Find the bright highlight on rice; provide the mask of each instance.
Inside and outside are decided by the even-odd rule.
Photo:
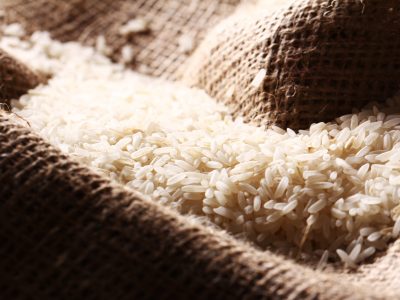
[[[318,123],[299,133],[274,127],[262,128],[231,119],[226,108],[218,104],[203,92],[175,84],[144,77],[115,64],[93,50],[75,43],[62,44],[51,40],[47,33],[36,33],[27,41],[20,40],[21,29],[15,24],[5,28],[0,46],[34,69],[53,75],[47,85],[40,86],[13,102],[13,111],[28,121],[34,130],[51,143],[83,163],[119,182],[140,191],[155,200],[175,208],[180,212],[204,216],[234,234],[242,235],[264,247],[272,247],[293,253],[299,250],[307,254],[321,256],[320,268],[329,260],[339,259],[352,268],[383,248],[400,235],[400,115],[387,115],[384,111],[395,112],[400,103],[399,99],[389,100],[387,108],[381,111],[374,107],[355,114],[343,116],[331,123]]]

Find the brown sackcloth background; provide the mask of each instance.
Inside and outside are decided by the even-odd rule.
[[[354,271],[318,271],[267,251],[260,251],[249,245],[234,239],[224,232],[206,227],[142,197],[133,191],[114,184],[60,153],[30,130],[19,125],[8,113],[0,112],[0,299],[243,299],[400,299],[400,241],[373,261]],[[82,40],[78,30],[88,36],[92,25],[95,31],[101,23],[121,7],[136,7],[140,1],[82,1],[5,1],[7,20],[26,22],[30,30],[41,29],[50,30],[54,37],[64,40]],[[9,57],[0,61],[0,74],[5,71],[13,80],[4,81],[1,91],[18,87],[16,94],[0,94],[0,102],[16,96],[40,81],[39,77]],[[293,14],[311,16],[307,9],[334,7],[338,1],[297,1],[295,6],[282,14],[282,18],[290,18]],[[367,8],[374,6],[385,21],[383,10],[389,2],[397,9],[398,1],[355,1],[342,1],[350,9],[359,10],[359,3],[363,4],[363,13],[367,13]],[[216,22],[234,10],[235,2],[217,1],[208,2],[208,6],[215,5],[211,18]],[[164,68],[165,60],[160,59],[159,68],[156,61],[147,61],[137,58],[135,68],[143,64],[152,75],[163,70],[177,70],[179,64]],[[381,67],[383,77],[390,81],[396,56],[393,49],[386,54],[393,55],[391,63],[387,57],[387,74]],[[239,42],[251,21],[242,22],[225,30],[236,29]],[[155,35],[147,42],[158,43],[157,52],[172,45]],[[214,73],[219,72],[224,62],[233,57],[221,53],[220,64],[215,64]],[[233,64],[238,72],[231,79],[238,83],[245,69]],[[195,61],[198,54],[206,48],[207,38],[191,60]],[[325,85],[331,74],[320,73],[321,80]],[[337,53],[337,57],[347,58],[347,48]],[[336,8],[338,19],[349,11]],[[177,54],[177,61],[184,62],[189,58],[185,55]],[[208,24],[197,29],[200,36],[208,28]],[[46,20],[37,18],[44,15],[43,11],[52,12]],[[109,38],[108,26],[98,28]],[[393,32],[397,23],[390,17],[392,23],[388,31]],[[161,15],[172,10],[164,7],[158,10]],[[162,3],[176,7],[177,2],[170,0]],[[318,30],[322,25],[305,30],[304,35],[309,35],[309,30]],[[256,41],[256,36],[242,46],[247,47]],[[206,72],[199,64],[199,78]],[[383,62],[371,60],[372,67]],[[201,24],[202,15],[197,15],[197,22]],[[352,23],[349,16],[343,26]],[[268,22],[263,16],[258,23]],[[219,32],[218,37],[231,37]],[[93,8],[99,6],[97,13],[92,13]],[[202,8],[208,1],[200,1]],[[158,5],[145,8],[150,11]],[[248,72],[251,78],[255,72]]]
[[[175,80],[175,70],[187,60],[188,55],[179,51],[179,38],[183,35],[191,37],[198,42],[204,37],[205,32],[223,18],[233,12],[241,0],[100,0],[69,0],[65,1],[53,0],[2,0],[7,8],[6,13],[7,23],[16,21],[22,23],[28,31],[43,30],[51,32],[53,38],[63,41],[71,41],[76,40],[88,45],[94,45],[98,35],[104,35],[108,44],[112,49],[112,57],[117,61],[120,56],[120,51],[123,45],[132,45],[135,55],[135,60],[130,65],[142,73]],[[127,36],[119,35],[119,28],[133,18],[143,19],[147,21],[150,28],[149,32]]]

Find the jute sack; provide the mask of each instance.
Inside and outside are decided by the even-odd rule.
[[[256,121],[261,124],[276,124],[285,128],[306,128],[313,122],[329,121],[360,108],[372,101],[381,102],[398,91],[400,71],[400,2],[395,0],[343,0],[339,1],[327,0],[296,0],[289,6],[273,15],[233,16],[218,26],[214,31],[210,33],[186,65],[181,69],[181,78],[187,83],[204,89],[212,96],[231,106],[234,114],[243,116],[248,121]],[[255,79],[257,74],[261,75],[261,81]]]
[[[0,49],[0,103],[4,103],[7,104],[9,99],[17,98],[25,93],[29,89],[33,88],[39,84],[44,79],[37,74],[17,61],[4,51]]]
[[[30,130],[19,125],[4,112],[0,112],[0,252],[0,298],[7,299],[228,299],[397,299],[400,279],[400,243],[396,243],[380,257],[352,272],[340,269],[336,271],[318,271],[267,251],[260,251],[252,246],[234,239],[224,232],[206,227],[144,198],[134,191],[112,183],[62,154]],[[26,84],[26,78],[17,71],[12,76]],[[8,67],[0,63],[0,72]]]

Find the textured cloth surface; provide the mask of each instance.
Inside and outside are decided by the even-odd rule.
[[[296,0],[288,7],[272,15],[242,17],[232,17],[210,33],[184,67],[182,79],[190,84],[204,89],[212,96],[231,106],[235,115],[243,115],[247,121],[255,120],[262,124],[277,124],[285,128],[305,128],[314,122],[329,121],[341,115],[351,113],[354,108],[360,108],[372,101],[383,101],[399,89],[400,67],[400,2],[395,0],[368,0],[364,1],[352,0],[337,1],[325,0]],[[251,84],[257,73],[263,68],[267,73],[259,86]]]
[[[0,189],[0,231],[1,241],[0,252],[3,258],[0,262],[0,295],[2,299],[330,299],[367,299],[389,297],[395,295],[359,284],[353,284],[337,275],[320,273],[285,260],[267,251],[262,252],[236,241],[219,231],[212,231],[152,202],[143,199],[135,193],[113,185],[106,180],[62,155],[30,131],[15,124],[4,114],[0,114],[0,178],[2,185]]]
[[[261,251],[234,239],[222,232],[205,227],[141,197],[134,192],[114,185],[64,156],[30,131],[19,126],[4,113],[0,113],[0,261],[0,299],[270,299],[397,299],[400,282],[400,243],[398,242],[379,258],[353,272],[322,272],[313,270],[267,251]],[[236,24],[212,34],[192,60],[193,72],[189,78],[212,93],[219,85],[225,96],[230,86],[227,77],[236,85],[234,98],[226,102],[239,113],[262,120],[278,115],[276,109],[269,115],[263,111],[271,99],[266,96],[270,73],[264,81],[263,88],[253,95],[246,90],[246,79],[249,83],[273,53],[285,54],[279,48],[288,38],[280,36],[280,32],[290,33],[277,13],[272,20],[245,21],[229,20],[224,24]],[[344,75],[337,80],[336,89],[327,84],[327,76],[339,76],[340,72],[335,68],[326,73],[318,73],[311,62],[320,62],[320,52],[296,52],[296,44],[291,44],[295,64],[302,64],[295,57],[309,57],[308,67],[321,76],[317,82],[311,81],[307,89],[296,82],[294,93],[286,79],[304,81],[312,72],[297,72],[295,67],[273,82],[280,87],[276,95],[289,94],[285,103],[292,103],[288,99],[306,99],[295,95],[308,95],[313,99],[312,110],[321,94],[338,106],[335,116],[340,115],[342,106],[358,105],[343,96],[360,93],[366,97],[365,89],[375,97],[390,94],[392,80],[397,73],[396,38],[391,39],[391,47],[374,49],[375,54],[383,52],[394,57],[389,62],[387,57],[379,56],[376,60],[357,51],[364,45],[362,37],[359,43],[350,43],[338,53],[332,65],[347,66],[340,60],[351,56],[350,65],[364,62],[380,72],[375,78],[365,64],[367,77],[360,77],[363,73],[342,71]],[[31,1],[13,0],[12,8],[6,10],[9,20],[26,22],[31,30],[50,30],[54,37],[63,40],[80,40],[92,44],[97,33],[103,32],[109,41],[113,31],[103,24],[123,23],[129,18],[121,19],[108,12],[123,12],[122,7],[135,2],[113,1],[98,1],[96,13],[91,14],[94,1]],[[376,1],[343,1],[348,9],[340,10],[335,1],[300,1],[284,14],[285,23],[300,15],[311,16],[316,8],[325,9],[324,2],[333,14],[327,23],[349,25],[349,12],[362,10],[362,14],[355,19],[365,25],[370,3],[377,5]],[[18,63],[7,59],[0,60],[0,74],[11,74],[0,78],[2,96],[0,103],[11,96],[16,97],[39,82],[39,77]],[[156,59],[162,49],[149,44],[168,45],[168,43],[158,44],[158,36],[148,37],[144,35],[134,41],[142,56],[137,57],[137,67],[144,66],[150,74],[172,78],[178,65]],[[263,49],[271,42],[276,46],[265,56],[261,50],[252,61],[240,59],[246,46],[251,51]],[[312,35],[309,30],[318,32],[324,29],[311,22],[315,27],[297,29],[296,33],[301,41]],[[356,31],[337,31],[339,27],[329,27],[331,35],[340,35],[335,42],[347,41],[342,35],[356,34]],[[382,1],[376,12],[385,16],[383,10],[388,2],[397,9],[398,1]],[[387,32],[394,32],[397,22],[380,17],[380,23],[392,25]],[[283,114],[287,124],[302,122],[295,113],[291,118]],[[228,7],[221,15],[233,10],[234,2],[219,1]],[[339,85],[350,78],[359,89]],[[250,40],[249,28],[254,31],[252,38],[258,45],[244,43],[244,37]],[[385,32],[385,28],[369,17],[371,26]],[[143,1],[144,11],[151,11],[153,1]],[[271,31],[266,30],[262,35],[264,23],[276,32],[271,41]],[[290,67],[290,60],[284,56],[278,63]],[[317,44],[325,53],[332,55],[330,47]],[[46,19],[37,9],[39,3],[47,12]],[[203,64],[198,58],[200,53],[208,53]],[[345,102],[334,102],[338,93],[344,97]],[[228,70],[237,73],[219,73],[226,68],[226,63],[231,64]],[[221,56],[219,60],[210,60],[219,50]],[[239,102],[246,96],[247,92],[252,102]],[[212,21],[198,29],[199,36]],[[375,38],[378,31],[369,30],[368,35]],[[240,41],[234,53],[223,51],[231,49]],[[186,57],[177,55],[177,61],[184,62]],[[126,41],[122,41],[114,43],[119,47]],[[208,19],[216,21],[222,16],[214,17]],[[278,74],[281,69],[271,66]],[[322,109],[321,119],[327,116]],[[110,20],[104,23],[100,16]],[[237,39],[232,39],[232,29]],[[80,14],[83,10],[91,13]],[[318,13],[315,18],[323,18]],[[379,93],[380,84],[384,85]]]
[[[171,79],[175,79],[175,70],[186,61],[189,53],[185,53],[179,50],[180,46],[179,41],[182,36],[192,39],[194,43],[193,48],[201,40],[207,30],[233,11],[240,0],[138,0],[134,1],[126,0],[70,0],[66,1],[52,0],[3,0],[6,8],[6,22],[21,22],[31,32],[38,30],[50,31],[53,38],[63,41],[69,41],[76,40],[88,45],[94,45],[99,34],[104,35],[107,43],[111,50],[112,59],[119,60],[121,53],[121,48],[125,45],[131,45],[135,58],[129,65],[142,73]],[[121,27],[134,18],[146,20],[150,29],[146,32],[125,36],[119,33]]]
[[[8,103],[8,100],[17,98],[25,93],[29,89],[34,87],[40,83],[42,79],[41,77],[33,72],[17,61],[4,51],[0,49],[0,103]]]

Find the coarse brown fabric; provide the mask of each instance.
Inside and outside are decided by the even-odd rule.
[[[43,78],[26,67],[4,51],[0,49],[0,103],[4,103],[8,104],[10,99],[14,99],[19,97],[24,94],[27,90],[32,88],[38,85],[43,79]]]
[[[397,291],[400,286],[400,240],[374,261],[352,272],[342,270],[332,271],[316,271],[268,251],[262,251],[234,239],[221,231],[208,228],[157,204],[147,200],[135,192],[116,185],[63,155],[31,131],[15,123],[24,121],[0,111],[0,256],[0,299],[226,299],[400,299]],[[28,15],[36,17],[35,6],[42,0],[24,1],[31,10],[25,9],[26,16],[22,18],[19,11],[24,4],[21,0],[13,0],[14,6],[6,11],[10,20],[25,20],[31,25],[30,29],[48,29],[59,39],[58,30],[79,35],[71,36],[67,40],[81,39],[76,26],[67,27],[69,22],[79,16],[91,24],[75,10],[83,10],[73,1],[49,1],[49,6],[44,5],[48,11],[57,11],[57,6],[69,6],[68,14],[57,16],[64,21],[53,20],[52,27],[41,28],[41,21],[30,19]],[[16,72],[12,79],[21,80],[31,73],[24,68],[25,72]],[[339,53],[341,58],[354,55],[351,47]],[[225,55],[215,67],[214,72],[219,72],[223,62],[231,58]],[[1,88],[6,90],[14,87],[14,81],[9,81]],[[313,7],[325,1],[304,1]],[[365,12],[369,4],[378,2],[363,0]],[[356,1],[343,1],[348,5],[356,5]],[[234,26],[250,26],[244,21]],[[336,10],[335,1],[331,1],[332,9]],[[0,74],[4,68],[0,60]],[[287,14],[293,14],[293,7]],[[242,37],[239,29],[238,40]],[[155,65],[153,70],[161,70]],[[217,36],[225,37],[223,32]],[[53,13],[55,20],[58,13]],[[32,86],[24,85],[25,89]]]
[[[361,108],[371,101],[382,102],[397,91],[400,85],[400,1],[394,0],[345,0],[341,1],[323,0],[296,0],[290,6],[272,15],[261,15],[234,17],[229,19],[208,35],[196,52],[182,69],[181,78],[187,83],[204,89],[212,96],[222,101],[231,107],[235,115],[243,115],[246,121],[255,121],[262,124],[276,124],[284,128],[307,128],[311,123],[332,120],[337,117]],[[250,84],[261,69],[266,69],[266,75],[259,87]]]
[[[2,299],[232,299],[371,299],[397,297],[396,294],[343,280],[340,276],[314,271],[277,256],[267,251],[262,252],[231,238],[222,232],[210,230],[148,200],[133,192],[114,185],[63,155],[27,129],[19,126],[2,112],[0,118],[0,235],[1,239],[0,250],[0,295]]]
[[[129,65],[142,73],[174,80],[176,69],[186,61],[189,53],[180,51],[179,41],[182,36],[187,36],[193,39],[195,46],[204,36],[205,32],[223,18],[232,13],[241,0],[167,0],[163,1],[155,0],[72,0],[64,1],[54,0],[2,0],[6,9],[6,22],[19,22],[25,25],[29,32],[40,30],[49,31],[53,38],[63,41],[79,41],[88,45],[94,45],[99,34],[105,36],[108,45],[112,50],[110,54],[114,60],[120,61],[122,45],[132,45],[135,58]],[[147,21],[150,31],[126,36],[119,34],[119,29],[131,19],[142,19]]]

